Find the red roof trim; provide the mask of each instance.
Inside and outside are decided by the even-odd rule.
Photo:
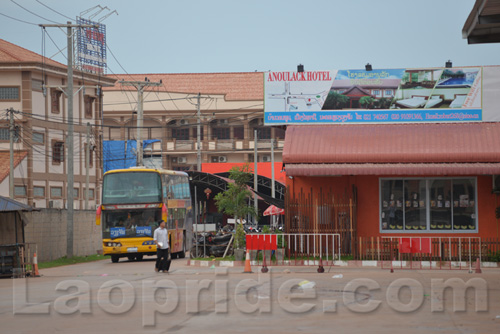
[[[416,175],[438,176],[453,175],[489,175],[500,174],[500,163],[480,163],[426,164],[422,163],[418,164],[376,164],[369,163],[365,164],[286,164],[286,176],[329,176],[352,175],[370,175],[393,176]]]
[[[500,162],[500,123],[455,123],[431,124],[421,124],[347,125],[289,126],[286,133],[283,155],[283,162],[289,163],[455,163]]]

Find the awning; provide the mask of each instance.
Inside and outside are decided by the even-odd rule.
[[[34,209],[30,206],[14,200],[6,197],[0,196],[0,212],[4,212],[23,211],[33,211]]]
[[[450,175],[487,175],[500,174],[500,163],[418,163],[402,164],[396,163],[386,164],[367,163],[363,164],[286,164],[286,176],[324,176],[357,175],[386,175],[390,176],[399,175],[424,175],[428,176],[437,175],[441,176]]]
[[[462,37],[467,39],[469,44],[484,43],[500,43],[500,0],[477,0],[466,21],[462,30]]]
[[[376,124],[303,126],[291,126],[287,129],[283,157],[287,176],[324,176],[347,175],[487,175],[500,174],[500,123],[481,123],[402,124]]]
[[[500,163],[500,123],[491,123],[479,123],[403,124],[351,125],[291,126],[287,128],[283,153],[283,161],[286,165],[288,173],[290,164],[296,164],[383,163]]]

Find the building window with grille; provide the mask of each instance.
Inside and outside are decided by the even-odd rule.
[[[230,139],[230,128],[228,127],[215,127],[213,128],[212,129],[212,139],[225,140]]]
[[[84,97],[84,104],[85,118],[87,118],[91,119],[93,116],[93,106],[95,99],[96,98],[86,95]]]
[[[414,233],[437,232],[449,233],[458,232],[477,232],[477,220],[476,215],[477,209],[476,178],[408,178],[406,179],[380,179],[380,219],[382,232]]]
[[[173,128],[172,131],[172,138],[178,140],[189,140],[189,128]]]
[[[14,195],[17,197],[25,197],[27,194],[26,190],[26,186],[22,185],[24,186],[14,186]]]
[[[62,187],[52,187],[51,186],[50,191],[51,198],[62,198]]]
[[[89,199],[95,199],[94,196],[94,189],[88,189]]]
[[[33,144],[38,144],[43,145],[45,142],[45,137],[44,133],[40,132],[33,132],[32,137]]]
[[[10,141],[10,133],[11,133],[9,128],[0,128],[0,141]],[[20,136],[19,137],[20,132],[20,128],[17,126],[15,126],[14,135],[14,141],[15,143],[19,142]]]
[[[258,140],[263,139],[271,139],[271,128],[269,127],[259,127],[254,129],[258,131],[257,132]]]
[[[234,139],[238,139],[240,140],[244,139],[244,127],[242,126],[236,126],[233,128],[234,138]]]
[[[61,105],[60,101],[62,93],[60,90],[53,88],[51,90],[51,112],[54,113],[60,113],[60,105]]]
[[[33,196],[37,198],[44,198],[45,196],[45,187],[41,186],[34,186],[33,191]]]
[[[60,141],[53,141],[52,148],[52,162],[55,164],[59,164],[63,162],[64,162],[64,142]]]
[[[0,87],[0,101],[20,101],[20,96],[19,91],[20,93],[20,87],[10,87],[6,86],[4,87]]]

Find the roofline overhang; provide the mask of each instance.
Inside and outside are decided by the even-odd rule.
[[[462,38],[467,40],[469,44],[498,43],[500,42],[500,14],[483,15],[483,11],[488,7],[488,0],[477,0],[466,21],[462,30]]]
[[[67,67],[59,67],[52,65],[43,64],[39,62],[0,62],[0,71],[33,71],[42,72],[54,75],[57,75],[67,77]],[[117,79],[113,79],[108,76],[104,75],[100,76],[95,74],[74,70],[73,75],[74,80],[80,79],[83,77],[85,81],[100,85],[105,87],[114,86]]]

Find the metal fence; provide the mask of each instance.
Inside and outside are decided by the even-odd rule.
[[[340,234],[336,233],[319,233],[315,234],[303,233],[281,233],[277,234],[247,234],[246,247],[250,252],[252,261],[256,261],[256,264],[262,264],[265,257],[266,265],[296,265],[300,266],[307,265],[320,265],[320,259],[323,265],[331,265],[335,261],[340,260],[341,252],[341,243]]]
[[[309,192],[304,192],[302,188],[298,193],[293,192],[288,186],[285,201],[285,231],[288,233],[302,233],[309,234],[328,233],[339,234],[341,243],[340,247],[342,255],[354,255],[356,251],[355,245],[357,230],[356,199],[356,188],[353,189],[351,194],[335,194],[331,190],[325,191],[321,188],[317,191],[310,190]]]
[[[376,238],[360,238],[359,245],[359,249],[360,259],[377,260],[382,268],[407,269],[469,269],[478,258],[481,262],[484,249],[480,237],[378,237]]]

